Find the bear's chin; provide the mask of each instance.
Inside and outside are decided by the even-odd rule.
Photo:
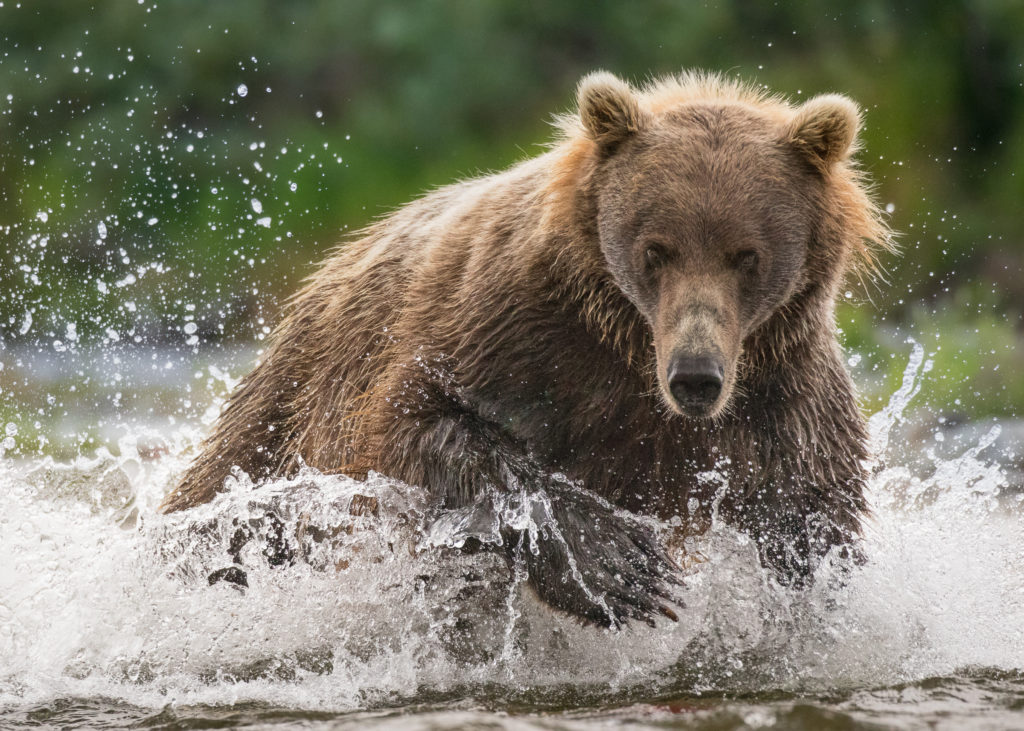
[[[730,394],[722,394],[715,402],[705,405],[678,403],[663,387],[662,392],[662,399],[672,413],[689,420],[701,422],[714,422],[724,415],[730,398]]]
[[[712,422],[722,415],[724,408],[724,404],[720,405],[714,405],[710,407],[692,408],[681,407],[677,405],[674,407],[674,411],[681,416],[694,421],[703,421]]]

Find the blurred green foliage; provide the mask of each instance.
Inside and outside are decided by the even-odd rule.
[[[570,107],[577,78],[599,67],[635,80],[698,66],[743,76],[797,99],[835,89],[855,97],[866,110],[863,160],[901,238],[903,257],[885,260],[885,278],[854,290],[839,314],[848,346],[867,353],[884,392],[902,368],[892,354],[907,333],[944,340],[936,365],[949,373],[937,406],[955,409],[967,397],[979,413],[1011,413],[1024,404],[1019,343],[1024,302],[1024,242],[1019,223],[1024,188],[1024,3],[1013,0],[884,3],[860,0],[829,8],[818,3],[607,1],[433,0],[411,3],[370,0],[242,0],[97,3],[3,0],[0,8],[0,344],[37,343],[57,350],[83,343],[163,342],[194,349],[223,339],[265,336],[281,303],[341,236],[427,189],[532,155],[550,138],[550,115]]]

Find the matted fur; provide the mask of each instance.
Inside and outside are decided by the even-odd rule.
[[[814,239],[797,287],[780,307],[743,341],[735,394],[724,412],[712,420],[692,420],[672,412],[659,394],[651,327],[613,278],[597,233],[599,191],[613,147],[626,137],[599,125],[599,139],[573,114],[558,117],[559,136],[548,151],[503,172],[441,188],[385,217],[339,247],[291,300],[261,362],[241,381],[192,465],[163,505],[168,512],[210,501],[235,467],[258,480],[287,472],[301,461],[322,471],[362,475],[371,469],[430,489],[442,508],[469,504],[487,489],[507,489],[513,481],[559,472],[604,500],[637,512],[681,519],[690,532],[706,528],[712,507],[758,538],[766,562],[805,574],[810,558],[854,537],[866,508],[862,493],[866,433],[835,339],[833,303],[844,274],[891,246],[889,232],[851,157],[855,142],[816,166]],[[715,74],[690,73],[651,82],[631,95],[640,116],[619,115],[635,127],[694,109],[711,109],[724,119],[749,118],[786,140],[803,108],[756,87]],[[558,589],[541,566],[530,580],[546,599],[575,613],[602,622],[578,597],[559,603]],[[720,494],[700,475],[723,465],[730,473],[730,490]],[[648,608],[624,615],[648,617]]]

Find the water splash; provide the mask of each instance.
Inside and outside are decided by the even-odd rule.
[[[925,352],[923,346],[912,339],[905,341],[912,346],[912,351],[899,388],[892,396],[884,407],[869,418],[868,429],[870,436],[870,451],[876,458],[885,454],[889,447],[890,435],[893,429],[904,421],[904,413],[911,402],[919,393],[922,383],[922,377],[932,369],[933,362],[925,359]]]
[[[703,692],[752,689],[858,688],[911,681],[971,666],[1024,668],[1024,525],[1020,517],[1021,498],[998,465],[982,458],[1001,434],[996,425],[956,455],[938,456],[930,445],[915,449],[931,468],[923,473],[909,465],[906,441],[894,438],[930,368],[923,348],[914,342],[901,387],[869,424],[879,464],[868,488],[874,512],[865,535],[866,562],[839,582],[839,568],[824,564],[813,588],[800,593],[780,587],[762,572],[750,539],[716,522],[708,536],[686,539],[685,601],[677,622],[607,631],[582,626],[539,605],[525,585],[525,573],[492,553],[465,551],[469,539],[498,540],[495,512],[454,514],[428,523],[424,494],[376,474],[364,482],[305,471],[255,489],[242,474],[216,501],[187,513],[161,516],[156,506],[187,461],[194,434],[155,435],[141,430],[124,438],[117,451],[61,463],[46,459],[1,463],[0,475],[0,652],[0,705],[40,702],[57,697],[107,697],[146,707],[252,701],[311,709],[355,710],[475,687],[509,695],[526,692],[627,693],[634,688]],[[531,550],[529,535],[553,528],[543,494],[525,493],[499,507],[501,521],[527,531],[518,551]],[[247,587],[207,578],[237,561],[246,567]],[[277,561],[272,545],[285,534],[294,553]],[[253,538],[229,550],[240,531]]]

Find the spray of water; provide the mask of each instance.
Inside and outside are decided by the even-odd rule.
[[[869,490],[873,511],[865,536],[866,562],[839,580],[839,569],[824,564],[811,590],[781,588],[763,572],[748,538],[717,522],[707,536],[686,540],[687,567],[678,622],[608,631],[580,625],[545,608],[530,595],[523,570],[490,552],[468,552],[469,539],[498,541],[498,520],[526,531],[515,551],[530,551],[539,530],[558,537],[543,494],[525,492],[485,513],[470,511],[427,523],[424,494],[376,474],[364,482],[308,471],[256,487],[241,474],[216,501],[188,512],[163,517],[155,507],[185,464],[194,433],[164,435],[171,448],[156,456],[141,446],[149,435],[140,432],[121,439],[117,456],[105,451],[64,464],[45,459],[1,463],[0,475],[0,704],[22,704],[69,696],[114,698],[142,706],[250,701],[307,708],[363,709],[477,686],[508,694],[570,687],[615,693],[635,687],[704,690],[852,688],[905,682],[976,665],[1010,669],[1024,666],[1024,523],[1005,474],[981,454],[999,435],[998,426],[951,458],[891,438],[931,368],[921,345],[913,344],[903,384],[869,425],[877,459]],[[246,587],[207,577],[239,562],[246,567]],[[276,560],[273,546],[284,534],[293,550],[287,560]],[[909,449],[932,468],[924,473],[907,467]]]

